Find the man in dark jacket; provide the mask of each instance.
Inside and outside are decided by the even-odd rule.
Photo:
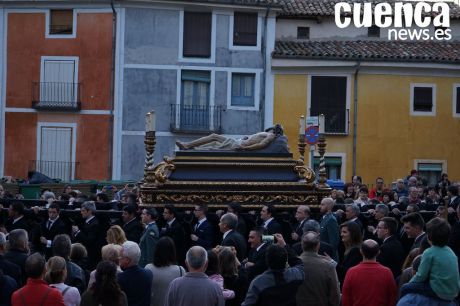
[[[6,237],[4,233],[0,232],[0,270],[2,270],[4,275],[6,275],[12,278],[16,281],[17,285],[20,286],[22,282],[21,272],[21,268],[17,265],[9,261],[4,258],[4,253],[6,249]]]
[[[128,205],[123,208],[122,218],[124,223],[123,225],[123,229],[125,233],[127,240],[132,241],[139,243],[142,234],[144,230],[142,225],[136,215],[136,207],[133,205]]]
[[[21,273],[22,277],[21,284],[25,284],[27,280],[25,272],[25,263],[27,258],[29,254],[28,240],[28,236],[27,232],[23,229],[16,229],[11,231],[8,236],[8,240],[9,248],[4,257],[7,260],[17,265],[21,268]]]
[[[40,234],[39,241],[37,241],[37,249],[45,253],[47,259],[52,256],[52,242],[57,235],[64,234],[68,233],[65,222],[60,218],[60,208],[58,204],[52,203],[48,208],[48,218],[40,223]]]
[[[177,219],[177,213],[175,207],[172,205],[165,205],[163,213],[163,217],[166,223],[162,229],[160,235],[163,236],[167,236],[171,238],[175,243],[178,262],[181,265],[183,265],[185,261],[185,244],[186,242],[185,237],[185,233],[184,229],[180,223]]]
[[[377,235],[379,239],[383,241],[382,245],[380,247],[380,252],[377,257],[377,261],[384,266],[388,267],[392,272],[395,279],[401,274],[401,270],[403,263],[405,259],[405,255],[403,247],[396,237],[398,225],[396,220],[391,217],[383,217],[380,221],[377,227]]]
[[[261,274],[267,270],[267,266],[265,256],[266,250],[270,244],[262,242],[262,237],[266,232],[265,228],[261,227],[256,227],[250,231],[248,241],[251,248],[248,255],[247,261],[242,263],[243,267],[247,274],[249,282],[251,281],[257,276]]]
[[[237,253],[237,257],[241,262],[246,256],[246,242],[244,237],[240,233],[236,231],[236,229],[238,222],[238,218],[235,214],[231,213],[226,213],[221,217],[219,225],[220,230],[223,235],[223,239],[221,245],[224,246],[231,246],[235,247]]]

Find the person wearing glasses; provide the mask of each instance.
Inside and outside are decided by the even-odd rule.
[[[213,247],[214,235],[212,227],[206,217],[207,210],[208,208],[206,204],[198,204],[200,205],[195,205],[194,214],[197,220],[196,224],[192,228],[192,233],[190,236],[193,245],[197,245],[202,247],[206,249],[210,249]]]

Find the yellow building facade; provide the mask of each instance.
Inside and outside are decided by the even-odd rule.
[[[437,175],[447,172],[452,180],[460,180],[460,118],[457,95],[460,84],[460,72],[457,67],[449,65],[410,63],[404,64],[396,63],[369,64],[365,62],[344,67],[319,64],[300,59],[295,62],[275,58],[273,67],[274,79],[274,104],[273,121],[283,124],[292,151],[298,156],[297,145],[299,130],[299,119],[301,115],[310,116],[312,79],[316,76],[342,76],[347,78],[346,105],[348,113],[346,131],[339,135],[327,134],[327,156],[342,160],[337,178],[349,182],[353,174],[361,175],[365,184],[373,184],[378,176],[383,177],[386,184],[407,176],[412,168],[431,175],[431,184]],[[414,99],[418,98],[419,92],[432,92],[432,111],[418,112],[414,108]],[[307,149],[306,160],[311,164]]]

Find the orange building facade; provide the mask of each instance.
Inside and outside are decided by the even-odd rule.
[[[35,170],[53,178],[58,178],[65,181],[77,179],[108,179],[111,175],[111,156],[113,115],[112,74],[114,53],[113,46],[113,15],[110,8],[64,8],[44,9],[3,9],[3,38],[3,98],[2,117],[4,121],[0,130],[0,137],[4,138],[0,150],[3,160],[0,170],[0,175],[26,178],[28,171]]]

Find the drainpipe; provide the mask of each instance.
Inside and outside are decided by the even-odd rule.
[[[358,74],[360,69],[360,65],[361,63],[359,60],[355,66],[354,81],[354,105],[353,126],[353,167],[352,171],[354,176],[356,175],[357,161],[357,154],[356,150],[357,146],[357,129],[358,107]]]
[[[266,52],[268,41],[267,43],[268,23],[268,16],[270,11],[270,7],[271,6],[267,5],[266,10],[266,12],[264,20],[264,27],[262,35],[263,35],[261,50],[263,59],[263,68],[262,75],[261,79],[262,79],[260,99],[260,114],[261,119],[260,121],[261,129],[262,131],[267,127],[264,127],[266,107],[265,106],[266,100],[265,102],[266,80],[266,73],[267,61]]]
[[[111,70],[110,91],[110,95],[109,99],[110,107],[109,132],[109,149],[108,176],[109,180],[112,176],[113,166],[113,153],[114,121],[114,108],[115,86],[115,73],[116,41],[116,33],[117,15],[116,11],[114,7],[114,0],[111,0],[111,5],[113,17],[112,18],[112,57]]]

